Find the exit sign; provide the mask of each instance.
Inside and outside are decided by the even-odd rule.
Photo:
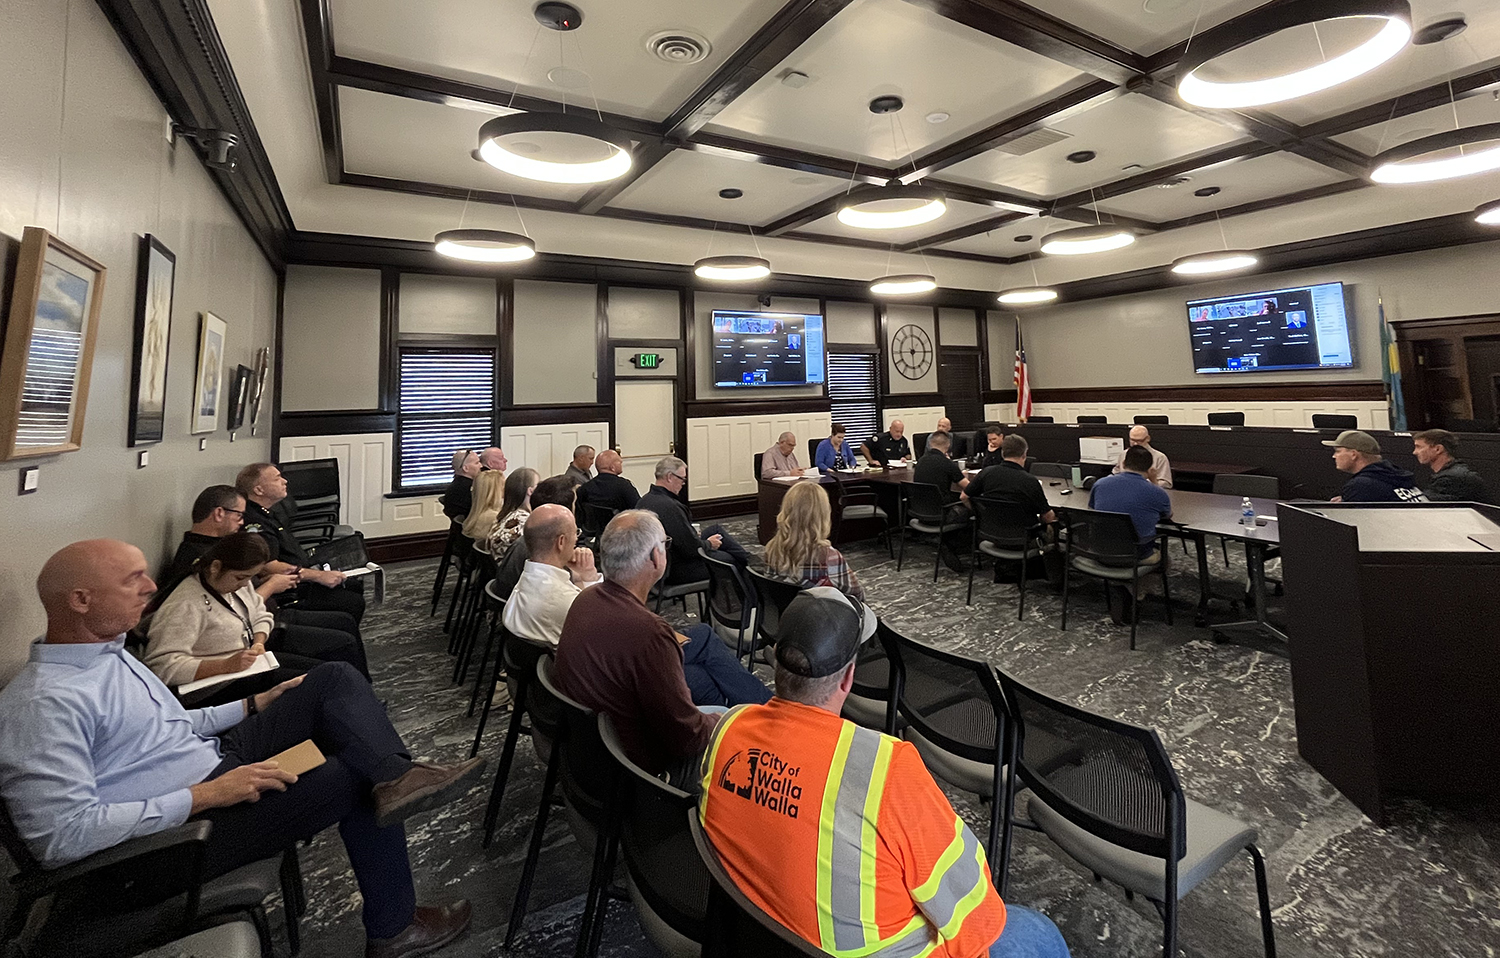
[[[632,357],[632,362],[638,369],[656,369],[661,367],[663,360],[663,355],[659,353],[649,352],[641,352]]]

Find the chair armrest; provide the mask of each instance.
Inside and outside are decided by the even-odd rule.
[[[111,883],[118,871],[118,886],[136,883],[144,876],[148,876],[159,901],[200,885],[203,855],[212,826],[208,821],[190,821],[181,825],[149,835],[131,839],[58,868],[29,871],[15,877],[13,882],[20,894],[29,898],[41,897],[67,885],[86,880],[104,885]],[[180,881],[172,881],[171,876],[182,876]]]

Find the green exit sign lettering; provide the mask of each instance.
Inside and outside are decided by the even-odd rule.
[[[632,357],[632,362],[638,369],[657,369],[662,365],[663,357],[661,353],[647,352],[641,352]]]

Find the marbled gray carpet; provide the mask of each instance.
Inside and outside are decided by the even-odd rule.
[[[1086,708],[1159,729],[1189,796],[1256,825],[1267,858],[1279,953],[1290,958],[1489,956],[1500,954],[1500,816],[1492,809],[1398,803],[1390,809],[1388,827],[1378,828],[1297,756],[1288,660],[1271,641],[1240,636],[1222,645],[1191,622],[1197,585],[1192,563],[1174,558],[1175,627],[1165,626],[1160,600],[1143,603],[1137,651],[1128,649],[1128,629],[1111,624],[1098,585],[1079,587],[1070,603],[1069,631],[1059,631],[1060,598],[1039,581],[1029,593],[1025,620],[1017,622],[1015,586],[991,583],[988,568],[976,580],[974,605],[964,605],[965,577],[944,569],[933,584],[931,546],[913,545],[902,572],[873,541],[845,549],[878,613],[904,634],[960,652],[988,658],[1030,684]],[[479,831],[489,783],[447,809],[409,822],[409,843],[420,896],[427,901],[466,895],[474,903],[474,929],[441,954],[454,958],[499,955],[544,771],[524,741],[518,750],[495,842],[483,851]],[[375,685],[415,755],[453,761],[467,754],[477,720],[466,717],[470,689],[453,686],[441,619],[427,616],[436,559],[391,567],[385,605],[371,610],[365,624]],[[1019,831],[1007,898],[1051,915],[1078,958],[1161,955],[1160,922],[1152,907],[1092,878],[1041,835]],[[522,935],[509,955],[534,956],[570,954],[590,867],[559,815],[553,817]],[[1181,911],[1181,953],[1198,958],[1257,955],[1261,946],[1251,868],[1242,856],[1185,898]],[[361,954],[360,901],[335,831],[328,831],[303,856],[310,908],[303,922],[303,954],[313,958]],[[627,903],[612,905],[601,955],[654,956]],[[1243,591],[1243,558],[1232,555],[1229,569],[1217,552],[1211,559],[1216,593],[1231,597]],[[947,789],[955,805],[982,837],[988,816],[974,796]],[[488,725],[483,752],[497,756],[508,716],[500,714]],[[754,543],[753,519],[727,524],[747,547]],[[679,609],[668,618],[689,622]]]

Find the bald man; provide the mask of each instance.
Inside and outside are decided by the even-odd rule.
[[[904,435],[904,421],[897,419],[891,422],[887,432],[872,437],[863,444],[861,451],[870,463],[882,466],[890,462],[908,462],[912,457],[910,444]]]
[[[555,646],[561,636],[563,625],[573,601],[583,589],[603,580],[595,567],[593,551],[577,547],[578,531],[573,513],[561,505],[547,504],[532,509],[523,534],[528,556],[522,573],[506,603],[503,615],[504,626],[514,635]]]
[[[1153,483],[1163,489],[1173,489],[1173,481],[1170,463],[1167,456],[1151,446],[1151,436],[1148,429],[1142,425],[1135,425],[1130,429],[1127,449],[1134,446],[1142,446],[1152,455],[1153,464],[1146,477]],[[1115,475],[1125,470],[1124,459],[1124,451],[1111,471]]]
[[[787,431],[781,434],[777,443],[765,451],[762,456],[761,478],[767,479],[779,477],[800,476],[803,470],[796,456],[797,439],[793,432]]]
[[[67,546],[45,562],[36,585],[47,614],[47,633],[32,645],[29,660],[0,695],[0,793],[21,837],[43,867],[56,868],[136,837],[151,835],[197,817],[213,823],[202,863],[206,880],[272,855],[337,823],[364,900],[367,957],[388,958],[426,953],[458,937],[469,925],[470,907],[463,899],[432,907],[417,906],[402,821],[461,796],[482,772],[482,758],[451,767],[414,762],[364,678],[347,663],[329,663],[248,699],[205,709],[185,710],[151,671],[124,650],[124,633],[135,626],[155,589],[140,549],[117,540],[91,540]],[[310,738],[328,759],[299,777],[269,758]]]
[[[598,474],[578,489],[578,502],[619,511],[635,508],[641,495],[632,482],[622,476],[623,462],[620,453],[612,449],[607,449],[597,455],[595,465]]]

